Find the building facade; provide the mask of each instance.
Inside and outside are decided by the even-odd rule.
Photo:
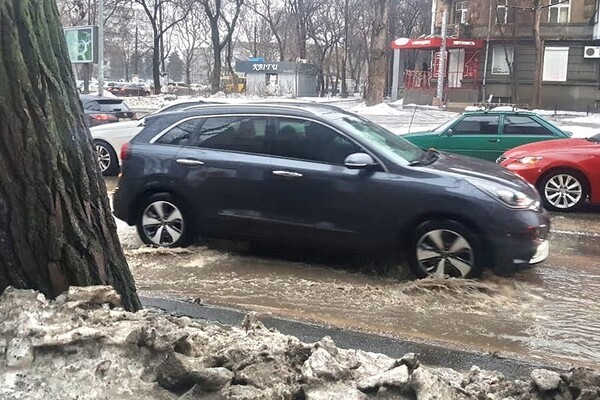
[[[535,48],[533,32],[534,22],[533,0],[433,0],[435,8],[435,28],[434,37],[440,35],[444,10],[447,14],[447,36],[461,41],[482,40],[485,45],[477,52],[479,72],[476,77],[471,70],[467,74],[466,59],[474,55],[465,49],[448,49],[445,102],[472,102],[487,101],[508,103],[531,104],[535,61]],[[540,15],[540,35],[542,42],[542,107],[576,110],[600,110],[600,47],[599,0],[541,0]],[[434,79],[437,71],[431,71]],[[468,93],[465,86],[471,88]],[[409,83],[408,92],[412,91]]]

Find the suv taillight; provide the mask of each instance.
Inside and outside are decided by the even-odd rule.
[[[123,161],[127,159],[129,155],[129,143],[124,143],[121,148],[120,155],[120,159]]]

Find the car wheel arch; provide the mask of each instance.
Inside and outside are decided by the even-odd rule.
[[[493,248],[490,243],[490,240],[484,233],[477,223],[467,216],[461,214],[448,212],[425,212],[416,216],[400,227],[398,240],[402,252],[406,255],[410,248],[411,240],[413,233],[420,225],[429,221],[453,221],[463,225],[479,238],[483,251],[483,265],[491,266],[494,258],[492,252]]]
[[[585,180],[583,183],[586,189],[589,197],[592,193],[592,189],[590,179],[584,171],[579,168],[572,165],[556,165],[541,173],[535,184],[539,191],[539,186],[543,181],[547,177],[553,173],[560,171],[567,171],[576,173],[581,175]]]
[[[195,219],[196,215],[194,210],[190,203],[186,199],[184,195],[180,191],[173,187],[157,186],[149,187],[139,194],[135,198],[131,203],[128,215],[128,224],[132,225],[136,223],[137,215],[142,211],[140,206],[147,197],[159,194],[167,194],[174,197],[176,199],[184,206],[193,219]]]

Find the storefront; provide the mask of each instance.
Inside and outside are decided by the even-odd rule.
[[[290,62],[237,61],[235,67],[236,72],[245,74],[246,78],[246,92],[250,95],[263,97],[268,96],[282,96],[294,98],[299,97],[309,97],[316,96],[317,92],[317,67],[313,64]]]
[[[439,70],[442,42],[442,37],[418,38],[417,39],[399,38],[391,43],[394,50],[394,73],[392,87],[392,100],[397,99],[401,83],[404,90],[405,103],[407,100],[407,96],[412,97],[411,91],[418,90],[421,96],[424,90],[426,93],[421,104],[426,104],[433,93],[439,76]],[[447,38],[446,43],[446,62],[442,75],[444,79],[444,85],[448,98],[455,97],[457,102],[472,98],[476,100],[479,89],[480,53],[483,46],[483,40]],[[429,53],[428,58],[431,64],[431,69],[425,61],[419,70],[406,70],[401,62],[403,50],[417,50]]]

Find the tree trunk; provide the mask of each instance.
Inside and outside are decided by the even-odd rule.
[[[153,44],[152,69],[153,78],[154,82],[154,94],[161,94],[160,68],[160,37],[155,33]]]
[[[344,0],[344,34],[343,51],[341,65],[341,98],[348,98],[347,79],[347,73],[346,73],[348,57],[349,23],[349,0]]]
[[[541,8],[541,0],[534,0],[534,19],[533,30],[535,53],[534,73],[532,95],[532,104],[533,108],[541,108],[542,69],[543,65],[543,43],[540,36]]]
[[[368,74],[366,92],[366,105],[371,106],[384,102],[383,101],[387,72],[387,64],[389,5],[388,0],[375,0],[374,5],[375,9],[373,18],[370,51],[368,69]]]
[[[213,60],[214,64],[212,72],[211,83],[211,93],[213,94],[217,93],[220,89],[220,84],[222,64],[221,55],[220,36],[218,23],[218,19],[210,19],[211,31],[211,38],[213,49]]]
[[[134,283],[119,242],[104,183],[98,170],[97,159],[76,91],[73,74],[55,2],[44,0],[0,0],[0,122],[0,241],[0,291],[9,286],[39,290],[52,299],[72,285],[110,284],[118,291],[126,309],[133,311],[141,308]]]

